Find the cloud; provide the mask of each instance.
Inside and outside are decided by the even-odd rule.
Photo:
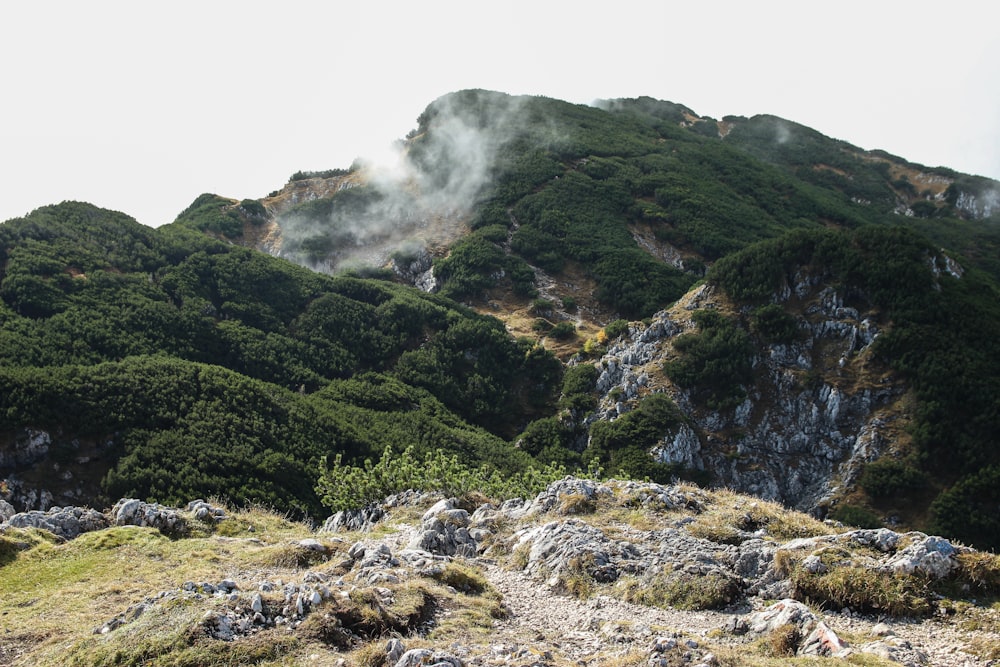
[[[384,266],[394,252],[445,245],[464,232],[475,205],[488,193],[489,186],[494,182],[498,155],[521,131],[520,115],[527,99],[484,91],[464,91],[439,98],[422,113],[417,127],[406,140],[394,144],[381,153],[355,161],[355,173],[345,181],[346,188],[333,197],[305,203],[278,217],[282,233],[282,256],[327,273],[358,266]]]

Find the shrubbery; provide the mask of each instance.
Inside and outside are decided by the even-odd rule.
[[[409,448],[397,457],[390,448],[386,448],[377,463],[367,460],[360,466],[344,465],[339,454],[330,465],[325,462],[321,469],[317,489],[325,505],[332,511],[357,509],[382,500],[389,495],[410,489],[424,491],[438,491],[449,497],[459,497],[475,491],[497,501],[518,497],[526,498],[534,496],[552,482],[565,476],[568,472],[563,467],[551,465],[544,468],[529,468],[516,474],[505,474],[490,466],[472,466],[462,463],[457,456],[438,450],[418,458],[413,448]]]
[[[708,406],[718,409],[735,406],[747,396],[744,387],[752,381],[752,357],[753,351],[748,334],[734,322],[711,310],[701,310],[694,313],[693,317],[699,328],[699,333],[679,336],[673,342],[674,347],[681,355],[678,360],[664,362],[664,370],[669,377],[680,386],[692,390],[695,396],[704,399]]]

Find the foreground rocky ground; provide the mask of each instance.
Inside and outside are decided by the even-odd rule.
[[[1000,607],[992,603],[1000,589],[1000,558],[923,534],[839,528],[752,498],[692,487],[566,478],[530,500],[493,505],[480,498],[451,499],[411,493],[388,498],[383,506],[333,516],[318,531],[259,509],[232,511],[198,500],[182,511],[125,499],[105,513],[73,507],[18,514],[0,506],[0,664],[159,665],[249,664],[278,665],[753,665],[846,663],[865,665],[990,665],[1000,659]]]

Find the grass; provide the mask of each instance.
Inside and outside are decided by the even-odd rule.
[[[150,528],[123,527],[88,533],[68,542],[60,542],[43,531],[10,529],[0,535],[0,554],[8,554],[0,570],[3,614],[0,618],[0,665],[22,656],[31,665],[143,665],[154,666],[334,664],[348,651],[358,664],[378,664],[383,636],[411,635],[436,613],[433,637],[487,638],[495,620],[505,614],[502,600],[475,566],[454,562],[447,564],[437,580],[422,578],[378,585],[391,591],[386,598],[348,572],[332,568],[358,535],[316,536],[311,527],[260,507],[231,511],[223,522],[202,527],[181,539],[170,539]],[[306,568],[345,578],[353,589],[348,598],[335,596],[319,604],[293,633],[287,626],[259,627],[255,633],[227,642],[212,638],[205,630],[204,618],[209,609],[221,613],[249,603],[249,590],[235,602],[209,596],[197,601],[179,593],[183,582],[217,582],[230,577],[245,586],[263,580],[300,581]],[[94,634],[94,630],[161,592],[170,592],[137,617],[105,635]],[[298,540],[318,537],[331,551],[325,555],[299,546]],[[281,592],[263,593],[265,608],[275,610],[287,604]]]
[[[784,540],[829,534],[833,528],[805,514],[792,511],[777,503],[748,497],[726,489],[711,491],[712,501],[704,512],[698,515],[695,521],[686,527],[693,536],[728,544],[738,544],[745,540],[747,534],[763,530],[765,535],[776,540]]]
[[[703,574],[693,574],[683,570],[675,570],[647,577],[622,577],[614,588],[615,593],[627,601],[639,604],[663,608],[674,608],[693,611],[715,609],[723,609],[736,600],[740,592],[739,581],[716,572],[710,572]]]
[[[235,653],[214,653],[205,647],[199,648],[204,642],[189,633],[206,609],[203,606],[170,605],[162,609],[157,605],[138,619],[105,637],[90,636],[92,631],[131,606],[162,591],[177,591],[184,581],[218,581],[231,576],[240,580],[287,576],[315,556],[290,542],[312,536],[310,527],[258,508],[235,511],[217,526],[220,532],[171,541],[153,528],[120,527],[85,534],[70,542],[58,543],[46,531],[9,529],[0,538],[0,554],[4,564],[0,568],[4,615],[0,619],[5,644],[18,641],[13,636],[18,628],[31,628],[31,653],[36,664],[255,664],[264,659],[273,659],[292,648],[287,638],[271,637],[269,640],[242,644]],[[213,640],[206,647],[221,643]]]

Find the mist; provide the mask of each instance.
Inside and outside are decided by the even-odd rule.
[[[419,116],[417,129],[379,154],[358,159],[334,196],[301,203],[277,217],[281,232],[280,256],[329,274],[346,269],[382,268],[392,263],[400,272],[421,273],[429,270],[431,258],[466,231],[475,205],[488,195],[497,175],[498,157],[521,132],[519,121],[527,99],[483,91],[465,91],[438,98]]]

